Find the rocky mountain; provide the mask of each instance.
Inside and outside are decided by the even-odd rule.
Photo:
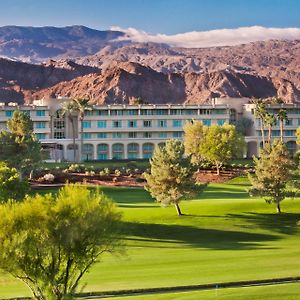
[[[82,26],[71,26],[59,28],[57,27],[33,27],[11,26],[0,27],[0,56],[10,58],[14,58],[26,62],[30,62],[37,63],[46,61],[50,59],[58,59],[63,58],[67,59],[95,54],[101,49],[119,37],[124,35],[124,33],[116,31],[101,31],[92,29]]]

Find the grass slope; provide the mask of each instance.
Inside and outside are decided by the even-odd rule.
[[[123,230],[126,235],[127,252],[125,256],[106,256],[83,279],[87,284],[83,290],[88,291],[97,291],[198,284],[207,283],[296,276],[300,276],[300,247],[299,230],[300,210],[299,199],[287,199],[282,204],[282,208],[286,213],[277,216],[274,206],[266,204],[262,199],[250,198],[245,190],[247,186],[245,180],[240,178],[225,184],[210,184],[199,198],[191,201],[184,201],[181,206],[185,216],[177,217],[174,207],[164,208],[159,207],[144,190],[129,188],[103,188],[104,192],[117,202],[123,214]],[[0,297],[8,297],[30,295],[25,287],[7,275],[1,274],[0,279]],[[154,298],[158,299],[175,299],[173,298]],[[196,297],[187,299],[200,299]]]

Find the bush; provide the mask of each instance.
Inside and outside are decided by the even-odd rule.
[[[53,181],[54,183],[55,177],[53,174],[49,173],[48,173],[43,176],[44,180],[44,181],[51,182],[52,183]]]
[[[121,177],[122,173],[119,169],[116,169],[114,173],[115,173],[115,176],[119,177],[120,175]]]

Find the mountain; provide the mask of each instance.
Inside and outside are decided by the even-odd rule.
[[[67,59],[95,54],[102,48],[106,46],[111,42],[125,34],[117,31],[100,31],[81,26],[71,26],[59,28],[57,27],[33,27],[11,26],[6,26],[0,27],[0,56],[10,58],[14,58],[26,62],[32,62],[37,63],[46,61],[50,59],[56,59],[65,58]]]

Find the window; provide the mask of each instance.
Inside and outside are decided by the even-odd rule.
[[[226,109],[215,109],[214,108],[213,113],[218,115],[223,114],[224,114],[226,113]]]
[[[159,134],[159,138],[167,138],[167,133],[165,132],[160,132]]]
[[[108,114],[108,110],[96,110],[96,115],[101,116],[107,116]]]
[[[165,120],[158,120],[158,127],[165,128],[163,127],[167,127],[167,121]]]
[[[114,116],[118,116],[123,115],[123,112],[125,111],[121,110],[111,110],[110,113],[110,115]]]
[[[284,132],[284,136],[294,136],[295,135],[295,131],[293,130],[285,130]]]
[[[135,110],[131,109],[129,111],[128,109],[126,113],[128,114],[126,115],[138,115],[138,111],[136,108]]]
[[[183,134],[183,132],[173,132],[173,138],[182,138]]]
[[[300,124],[300,119],[298,119],[298,127]]]
[[[54,134],[54,139],[64,139],[65,137],[65,133],[61,131],[55,131]]]
[[[138,144],[130,143],[132,144],[128,144],[127,148],[128,154],[128,159],[136,159],[138,158],[139,150],[139,146]]]
[[[288,126],[292,126],[293,124],[293,120],[292,119],[288,119],[285,121],[285,125]]]
[[[100,128],[106,128],[106,126],[107,122],[104,120],[100,121],[97,121],[97,127]]]
[[[118,120],[119,121],[113,121],[113,128],[121,128],[122,126],[122,122]]]
[[[122,144],[114,144],[112,147],[112,151],[113,159],[124,159],[124,145]]]
[[[97,158],[100,160],[106,160],[108,159],[109,147],[107,144],[98,144],[97,149]]]
[[[37,110],[36,112],[36,116],[45,116],[45,110]]]
[[[168,109],[158,109],[154,111],[154,114],[159,115],[168,115]]]
[[[184,110],[185,114],[188,115],[197,115],[198,114],[198,110],[196,109],[188,109]]]
[[[143,145],[142,148],[143,154],[143,158],[146,159],[151,158],[153,153],[154,147],[154,145],[152,144],[147,143]]]
[[[152,136],[153,135],[149,132],[144,132],[143,135],[144,138],[151,138]]]
[[[83,128],[91,128],[91,121],[83,121]]]
[[[45,122],[35,122],[35,128],[40,129],[41,128],[45,128],[46,126],[45,127]]]
[[[8,117],[12,117],[13,113],[13,111],[5,111],[5,116]]]
[[[211,120],[209,119],[206,119],[201,121],[204,123],[202,124],[206,126],[211,126]]]
[[[118,132],[113,132],[112,136],[114,139],[118,139],[122,138],[122,133]]]
[[[182,127],[182,120],[173,120],[173,127]]]
[[[137,121],[135,120],[129,120],[128,123],[128,127],[131,128],[136,128],[137,126]]]
[[[149,109],[141,109],[141,115],[153,115],[153,110]]]
[[[152,124],[151,120],[145,120],[143,123],[144,127],[151,127],[152,125]]]
[[[137,133],[135,132],[129,132],[128,135],[129,138],[136,138],[137,137]]]
[[[36,133],[37,138],[40,140],[45,139],[46,138],[46,134],[44,133]]]
[[[280,131],[278,130],[272,130],[271,134],[272,134],[273,137],[279,137],[280,135]]]
[[[225,121],[224,119],[220,119],[218,120],[217,121],[217,125],[221,126],[224,125]]]
[[[102,133],[97,133],[97,138],[102,139],[107,138],[107,133],[100,132]]]
[[[92,138],[92,134],[90,133],[83,133],[83,139],[91,139]]]
[[[93,116],[93,111],[89,110],[88,110],[84,112],[85,116]]]
[[[171,115],[182,115],[182,110],[180,109],[171,109],[170,112]]]
[[[199,111],[200,115],[207,115],[211,114],[211,110],[209,109],[200,109]]]

